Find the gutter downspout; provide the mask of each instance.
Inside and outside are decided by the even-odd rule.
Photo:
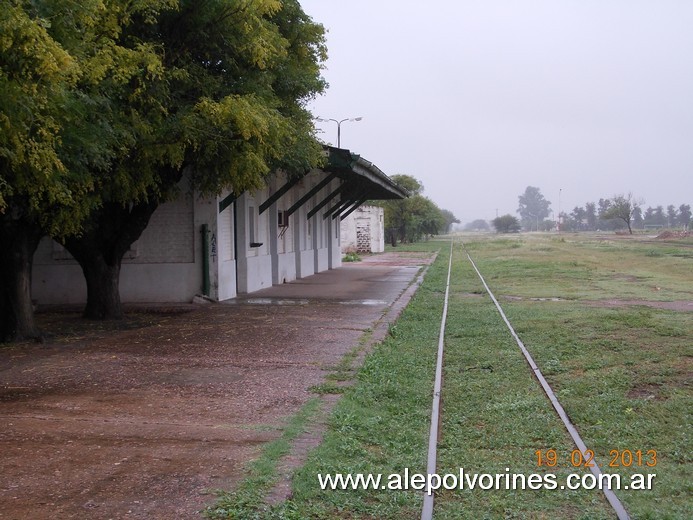
[[[209,233],[207,224],[203,224],[201,227],[203,256],[203,276],[202,291],[203,295],[209,297],[210,289],[210,276],[209,253],[209,239],[208,235]]]

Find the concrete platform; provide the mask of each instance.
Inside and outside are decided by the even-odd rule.
[[[357,345],[365,330],[374,331],[375,340],[386,335],[387,325],[407,303],[415,288],[412,284],[421,268],[433,259],[427,255],[402,253],[375,255],[357,263],[220,304],[201,305],[192,312],[164,314],[151,326],[115,331],[92,330],[70,338],[60,337],[45,345],[27,344],[0,348],[0,519],[134,518],[141,519],[195,518],[204,505],[214,502],[209,489],[229,489],[243,476],[246,463],[256,456],[264,443],[279,436],[281,425],[313,395],[309,388],[322,382],[332,366]]]

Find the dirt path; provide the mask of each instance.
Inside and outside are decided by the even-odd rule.
[[[215,499],[209,490],[231,488],[243,475],[244,465],[258,453],[262,444],[277,437],[283,421],[311,397],[310,387],[322,382],[327,370],[355,345],[365,330],[372,329],[417,274],[418,267],[431,259],[402,254],[372,259],[258,293],[232,304],[211,305],[159,319],[144,327],[107,333],[91,333],[42,345],[23,345],[0,349],[0,519],[89,518],[178,519],[199,517],[197,512]]]

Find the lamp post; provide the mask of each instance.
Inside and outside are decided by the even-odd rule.
[[[561,231],[561,198],[562,188],[559,188],[559,196],[558,211],[557,230],[559,234]]]
[[[331,121],[337,123],[338,132],[337,133],[338,140],[337,141],[337,147],[341,149],[341,124],[346,121],[353,122],[361,121],[364,118],[360,117],[352,118],[347,118],[340,120],[333,119],[329,118],[321,118],[319,117],[315,120],[322,122],[326,122]]]

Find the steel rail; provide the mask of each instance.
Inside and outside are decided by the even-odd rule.
[[[440,416],[440,404],[442,385],[442,372],[444,348],[444,339],[448,306],[454,240],[451,238],[448,270],[442,317],[439,336],[436,367],[433,396],[431,419],[427,460],[427,473],[429,476],[436,473],[437,455],[437,445],[439,436]],[[421,520],[432,520],[434,495],[430,489],[424,495]]]
[[[577,430],[570,420],[551,387],[546,380],[530,354],[519,337],[516,333],[497,300],[490,289],[468,252],[467,256],[473,267],[504,321],[517,343],[533,372],[563,423],[578,449],[585,455],[587,451],[587,447],[580,436]],[[604,487],[602,490],[606,498],[616,513],[619,520],[629,520],[630,517],[622,504],[611,489]],[[592,465],[589,469],[599,482],[602,473],[596,461],[593,458]]]

